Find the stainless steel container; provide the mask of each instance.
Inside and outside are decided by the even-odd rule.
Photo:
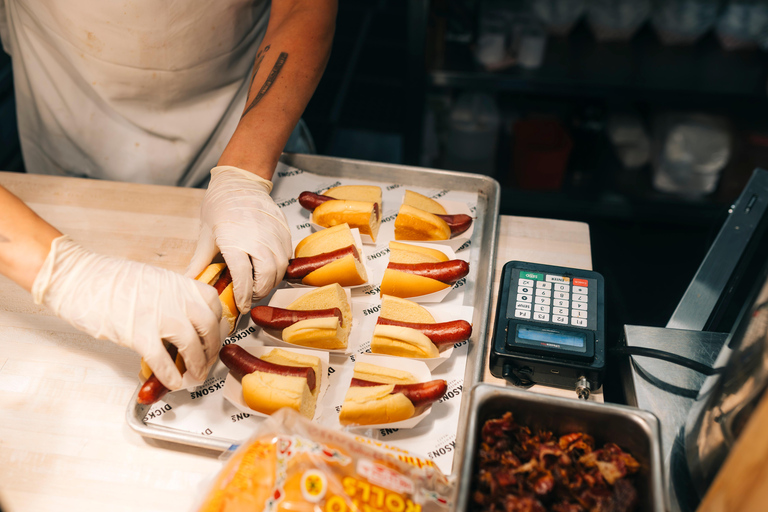
[[[597,446],[612,441],[631,454],[642,466],[635,483],[640,501],[638,510],[660,512],[666,510],[666,497],[662,466],[659,422],[656,417],[650,413],[626,406],[579,401],[574,399],[554,397],[528,391],[485,384],[479,384],[472,389],[470,399],[470,412],[466,434],[466,444],[454,503],[457,511],[470,511],[474,476],[477,472],[476,459],[482,426],[487,419],[501,417],[506,411],[512,411],[516,422],[534,429],[547,429],[558,435],[581,431],[593,436]]]

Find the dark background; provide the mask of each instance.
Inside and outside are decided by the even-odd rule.
[[[304,115],[320,154],[450,169],[441,144],[430,152],[425,137],[425,112],[432,112],[438,136],[445,128],[445,112],[464,91],[481,91],[493,95],[501,116],[493,167],[482,171],[502,183],[501,214],[573,220],[589,223],[594,269],[606,278],[608,346],[619,341],[624,324],[665,326],[726,216],[729,205],[738,195],[755,166],[768,166],[767,54],[756,47],[727,51],[713,29],[692,44],[672,47],[661,42],[650,21],[643,24],[627,42],[599,42],[583,18],[564,36],[549,36],[542,67],[528,71],[515,66],[496,72],[485,71],[473,57],[481,1],[340,0],[334,47],[327,70]],[[656,191],[652,185],[653,165],[633,170],[624,169],[606,133],[606,121],[613,112],[633,111],[650,127],[654,114],[667,111],[715,114],[727,119],[733,136],[731,157],[713,193],[695,198]],[[513,119],[537,115],[560,121],[573,143],[561,185],[551,190],[532,190],[519,186],[513,170]],[[0,169],[23,172],[16,130],[10,60],[0,52]],[[605,387],[607,400],[622,401],[618,382]]]

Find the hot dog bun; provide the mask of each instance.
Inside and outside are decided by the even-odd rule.
[[[451,229],[447,222],[436,215],[407,204],[402,204],[395,220],[395,240],[414,240],[418,241],[439,240],[447,240],[451,238]]]
[[[380,285],[381,295],[390,295],[402,298],[416,297],[437,292],[445,289],[469,273],[469,264],[463,260],[449,260],[447,255],[441,251],[416,245],[397,242],[390,242],[390,257]]]
[[[219,293],[219,297],[222,307],[222,319],[226,321],[229,327],[228,333],[230,334],[234,331],[239,314],[235,301],[233,285],[230,278],[229,284]],[[215,263],[210,265],[199,274],[196,279],[209,285],[214,286],[221,277],[226,269],[226,263]]]
[[[412,384],[417,382],[416,378],[408,372],[362,362],[355,362],[353,378],[382,383],[382,386],[360,387],[349,387],[340,412],[339,420],[342,425],[370,425],[396,422],[411,418],[415,413],[415,408],[412,402],[401,393],[392,393],[396,384]]]
[[[435,344],[424,334],[412,328],[390,325],[376,325],[373,334],[370,345],[371,351],[373,353],[402,357],[423,358],[434,358],[439,356],[439,351]]]
[[[449,261],[449,257],[444,252],[434,249],[421,246],[394,241],[389,242],[390,256],[389,262],[400,263],[423,263]]]
[[[314,415],[317,398],[321,387],[322,374],[321,369],[321,360],[317,357],[278,349],[274,349],[259,359],[284,366],[308,367],[313,369],[317,379],[314,390],[310,391],[305,378],[258,371],[243,376],[242,381],[243,398],[249,408],[264,414],[271,414],[283,407],[288,407],[297,411],[304,416],[311,419]]]
[[[427,336],[412,328],[386,325],[376,325],[371,341],[371,352],[375,353],[403,357],[430,358],[439,357],[439,351],[437,347]],[[435,323],[434,319],[428,311],[416,303],[396,297],[385,295],[382,299],[382,304],[380,316],[390,319],[416,323]]]
[[[397,270],[386,269],[380,286],[381,295],[390,295],[402,298],[416,297],[433,293],[443,290],[451,286],[450,285],[437,280]]]
[[[352,200],[372,202],[377,203],[380,212],[382,207],[382,192],[381,187],[370,185],[344,185],[331,188],[322,193],[322,195],[341,200]]]
[[[392,394],[395,386],[391,384],[379,386],[365,387],[350,387],[345,397],[339,416],[339,420],[342,425],[369,425],[389,423],[406,420],[414,416],[416,407],[401,393]]]
[[[350,227],[359,229],[360,233],[368,235],[375,241],[381,224],[381,215],[376,202],[353,200],[327,200],[316,207],[312,213],[312,222],[324,227],[332,227],[346,222]]]
[[[418,382],[416,378],[409,372],[358,361],[354,364],[353,378],[388,384],[412,384]]]
[[[331,252],[335,250],[355,244],[355,240],[350,227],[346,222],[341,224],[314,232],[299,241],[294,251],[294,257],[310,257]]]
[[[281,336],[285,342],[314,348],[331,349],[346,349],[352,324],[352,310],[345,291],[337,282],[311,291],[303,295],[289,305],[286,309],[301,310],[312,310],[337,308],[341,311],[343,319],[340,323],[337,317],[330,317],[300,321],[284,329]]]
[[[389,295],[383,295],[381,305],[380,316],[396,320],[415,323],[435,323],[435,319],[428,310],[413,301]]]
[[[360,259],[349,254],[330,262],[310,272],[302,278],[302,283],[311,286],[323,286],[337,282],[343,286],[355,286],[366,283],[368,279],[365,267]],[[346,222],[335,226],[314,232],[303,239],[297,244],[294,253],[294,258],[310,258],[329,253],[347,247],[355,245],[355,240],[352,234],[351,229]]]
[[[404,195],[403,204],[405,204],[436,215],[444,215],[448,213],[441,204],[433,199],[418,193],[410,190],[406,190]]]

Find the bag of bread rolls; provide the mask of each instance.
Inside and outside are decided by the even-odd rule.
[[[444,475],[429,461],[415,457],[401,450],[391,452],[377,445],[381,443],[317,425],[291,409],[281,409],[260,424],[256,432],[233,453],[215,478],[197,510],[201,512],[296,512],[330,511],[347,512],[367,510],[394,512],[447,512],[450,508],[449,500],[453,490]]]

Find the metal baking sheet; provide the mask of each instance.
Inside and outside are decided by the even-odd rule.
[[[283,154],[281,161],[290,166],[323,176],[354,179],[385,183],[396,183],[406,186],[434,188],[439,190],[472,191],[477,193],[477,205],[469,255],[470,266],[474,275],[474,280],[468,280],[465,291],[465,304],[473,307],[473,332],[468,348],[459,418],[469,419],[469,389],[482,380],[487,349],[489,325],[489,314],[498,236],[498,226],[500,202],[500,187],[497,181],[487,176],[425,168],[312,155]],[[140,435],[170,442],[205,448],[217,451],[226,451],[234,445],[232,440],[212,437],[152,424],[143,421],[150,407],[135,403],[140,385],[128,405],[126,416],[129,426]],[[452,476],[458,475],[464,454],[466,426],[465,419],[457,427]]]

